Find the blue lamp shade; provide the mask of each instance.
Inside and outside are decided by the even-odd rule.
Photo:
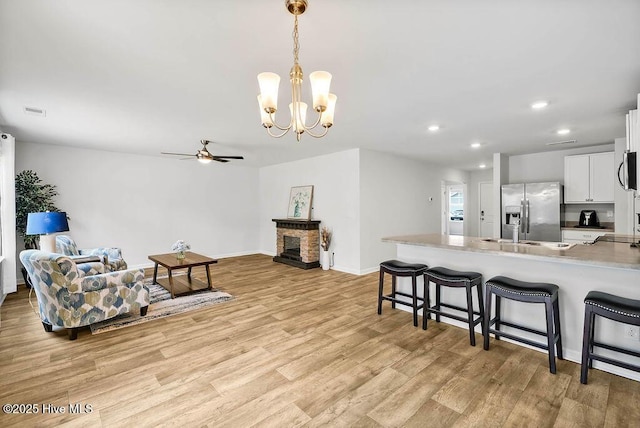
[[[27,235],[44,235],[52,233],[67,231],[69,230],[66,212],[40,212],[36,213],[28,213],[26,232]]]

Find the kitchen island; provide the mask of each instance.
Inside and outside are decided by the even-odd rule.
[[[566,246],[526,241],[515,244],[506,240],[488,239],[473,237],[426,234],[388,237],[381,240],[397,245],[397,259],[408,262],[424,263],[431,267],[442,266],[458,270],[482,272],[484,281],[496,275],[502,275],[525,281],[554,283],[560,287],[559,298],[562,339],[565,359],[580,363],[584,312],[584,298],[589,291],[596,290],[640,300],[640,248],[630,248],[629,243],[609,242],[597,242],[591,245],[580,245]],[[504,320],[517,320],[533,328],[545,330],[544,306],[511,301],[504,301],[501,315]],[[626,337],[624,325],[598,318],[595,338],[629,349],[640,351],[640,339]],[[594,367],[632,379],[640,380],[640,373],[631,371],[599,362],[594,362]],[[444,288],[442,301],[465,306],[464,290]],[[409,292],[409,282],[399,280],[399,290]],[[466,328],[465,324],[446,318],[446,322]],[[633,357],[622,357],[639,364]],[[479,325],[475,331],[482,333]],[[541,338],[528,336],[536,341]],[[603,350],[602,354],[610,354]]]

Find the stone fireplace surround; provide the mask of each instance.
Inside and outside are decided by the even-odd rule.
[[[287,264],[304,269],[308,269],[315,268],[320,266],[319,257],[320,236],[319,231],[319,225],[322,221],[314,220],[276,219],[271,219],[276,223],[277,243],[277,249],[276,256],[272,259],[276,262]],[[286,236],[300,238],[300,249],[299,260],[290,257],[283,253],[285,249],[284,238]]]

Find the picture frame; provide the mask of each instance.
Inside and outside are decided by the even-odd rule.
[[[297,186],[291,188],[288,209],[287,214],[287,218],[291,219],[306,220],[310,220],[311,216],[311,210],[313,199],[313,185],[308,185],[306,186]]]

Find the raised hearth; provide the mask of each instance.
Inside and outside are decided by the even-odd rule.
[[[319,228],[320,220],[271,219],[276,222],[277,242],[277,255],[272,259],[276,262],[282,263],[304,269],[320,267],[319,256],[319,247],[320,243]]]

